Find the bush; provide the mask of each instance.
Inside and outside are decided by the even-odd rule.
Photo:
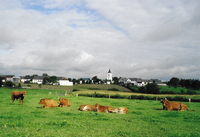
[[[187,92],[187,94],[191,95],[196,94],[196,92],[192,90],[188,89]]]
[[[5,87],[12,87],[16,85],[10,81],[6,81],[5,83]]]
[[[23,83],[30,84],[30,81],[26,81]]]
[[[73,92],[78,91],[77,89],[74,89],[72,90]]]

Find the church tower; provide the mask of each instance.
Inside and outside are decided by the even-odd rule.
[[[112,82],[112,73],[110,69],[109,70],[107,74],[107,84],[111,84]]]

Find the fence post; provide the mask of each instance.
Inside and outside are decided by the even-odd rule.
[[[78,97],[78,93],[77,92],[76,97]]]
[[[109,94],[109,98],[110,100],[110,96]]]
[[[131,96],[130,94],[130,98],[131,100]]]
[[[189,99],[189,102],[191,102],[191,96]]]

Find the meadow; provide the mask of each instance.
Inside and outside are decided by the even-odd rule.
[[[13,137],[18,136],[24,137],[41,136],[55,137],[53,136],[63,137],[70,136],[75,137],[84,136],[92,137],[103,136],[114,137],[118,136],[151,137],[174,137],[178,136],[183,137],[200,137],[200,128],[199,124],[200,120],[200,107],[199,103],[191,102],[183,102],[188,106],[189,110],[196,110],[194,111],[185,111],[181,112],[177,111],[168,111],[162,110],[162,104],[158,101],[152,100],[118,99],[84,97],[80,96],[76,97],[76,92],[66,96],[62,95],[65,91],[61,90],[39,89],[26,89],[27,92],[23,105],[19,105],[19,100],[15,100],[15,102],[11,104],[11,92],[16,89],[12,89],[0,88],[0,105],[1,109],[0,114],[0,137],[11,136]],[[127,107],[129,110],[128,114],[103,113],[78,111],[79,106],[83,104],[94,104],[96,103],[109,106],[116,108],[123,106]],[[38,104],[41,98],[46,98],[53,99],[57,101],[59,97],[61,97],[69,99],[72,105],[66,108],[57,108],[41,109],[42,105]],[[24,89],[17,89],[15,90],[23,91]]]

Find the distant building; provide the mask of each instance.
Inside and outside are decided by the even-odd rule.
[[[19,82],[19,78],[16,78],[15,75],[0,75],[0,78],[2,81],[3,82],[9,81],[14,82]]]
[[[161,80],[157,79],[148,79],[134,78],[129,78],[121,77],[118,82],[120,83],[118,84],[124,85],[129,84],[141,87],[142,86],[144,86],[148,84],[149,83],[156,83],[158,85],[166,86],[166,83],[163,83]]]
[[[73,86],[73,82],[70,82],[67,78],[63,77],[57,77],[57,82],[58,80],[59,85],[66,86]]]
[[[109,70],[107,74],[107,84],[111,84],[113,81],[112,77],[112,73],[110,69]]]

